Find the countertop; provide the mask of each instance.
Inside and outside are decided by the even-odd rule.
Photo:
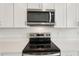
[[[62,39],[58,39],[60,40],[53,40],[53,41],[61,50],[62,51],[79,51],[79,40],[75,39],[74,40],[72,39],[66,39],[68,40]]]
[[[23,40],[24,41],[21,40],[19,41],[0,41],[0,53],[4,53],[7,52],[5,53],[11,52],[9,53],[14,52],[22,52],[22,51],[27,43],[27,42]]]
[[[7,52],[5,53],[12,52],[22,52],[22,51],[26,45],[28,43],[26,41],[22,40],[18,41],[0,41],[0,53],[4,53]],[[57,40],[59,41],[55,40],[53,41],[61,50],[62,51],[79,51],[79,40]]]

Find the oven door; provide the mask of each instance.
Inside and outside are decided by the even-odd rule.
[[[37,37],[35,38],[30,38],[30,39],[29,43],[32,44],[50,44],[51,42],[50,37],[46,37],[42,38],[41,37]]]

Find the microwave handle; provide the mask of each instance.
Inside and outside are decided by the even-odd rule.
[[[51,23],[51,12],[49,12],[49,23]]]

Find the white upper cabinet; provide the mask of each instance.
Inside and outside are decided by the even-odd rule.
[[[11,3],[1,3],[0,6],[0,27],[26,27],[27,23],[27,9],[55,9],[55,29],[56,27],[61,28],[76,27],[79,27],[79,3],[66,3],[68,4],[64,3],[13,3],[15,4]]]
[[[13,4],[11,3],[1,3],[0,6],[0,27],[13,27]]]
[[[54,3],[28,3],[27,5],[28,7],[26,8],[31,9],[54,9]]]
[[[68,3],[67,6],[67,27],[79,27],[79,3]]]
[[[38,3],[31,3],[27,4],[29,6],[26,8],[31,9],[55,9],[55,27],[67,27],[67,22],[66,24],[67,20],[67,15],[66,10],[67,4],[65,3],[40,3],[42,4]]]
[[[66,27],[67,23],[66,24],[67,21],[66,16],[67,18],[66,11],[66,3],[56,3],[55,6],[55,27],[62,28]]]
[[[55,4],[53,3],[43,3],[42,6],[43,9],[54,9],[55,8]]]
[[[23,3],[14,3],[14,27],[25,27],[25,26],[27,22],[27,4]]]
[[[27,9],[40,9],[42,7],[41,4],[42,3],[27,3]]]

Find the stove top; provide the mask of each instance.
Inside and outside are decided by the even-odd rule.
[[[51,46],[51,44],[29,44],[29,48],[35,49],[42,48],[50,48]]]
[[[37,45],[32,45],[28,43],[24,49],[23,52],[25,54],[34,54],[38,55],[42,54],[46,55],[44,54],[51,54],[60,52],[60,49],[52,42],[49,44],[39,44],[41,45],[37,44],[39,45],[35,44]]]
[[[29,40],[29,41],[27,45],[25,47],[22,52],[23,56],[24,54],[37,55],[45,55],[52,54],[60,53],[60,49],[51,41],[51,37],[50,33],[30,33],[29,37],[30,35]],[[61,54],[57,54],[59,55]]]

